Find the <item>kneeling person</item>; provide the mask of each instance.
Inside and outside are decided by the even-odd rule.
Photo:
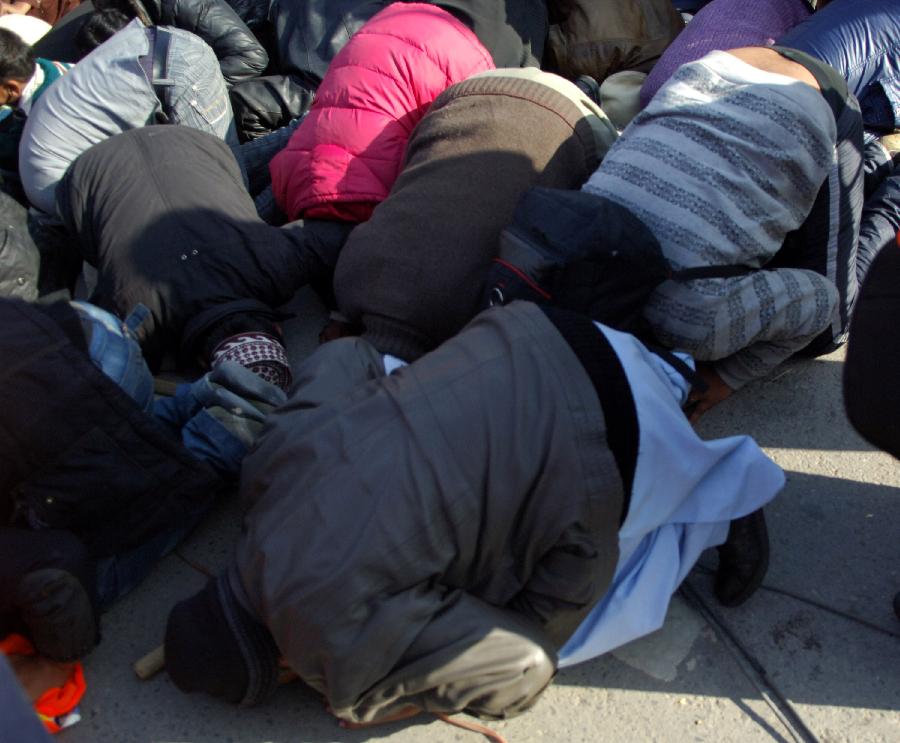
[[[706,365],[702,369],[711,389],[697,400],[698,414],[753,380],[764,377],[792,355],[828,352],[845,340],[850,309],[855,301],[857,248],[862,200],[862,121],[858,106],[843,80],[829,66],[794,50],[749,47],[728,52],[715,51],[678,69],[610,151],[582,189],[622,206],[649,228],[673,270],[720,266],[743,267],[743,275],[661,283],[651,295],[643,313],[661,344],[687,351]]]
[[[271,415],[255,450],[243,461],[242,494],[250,507],[234,558],[226,573],[171,611],[166,634],[166,664],[173,681],[184,691],[204,691],[244,705],[263,700],[276,684],[280,656],[309,684],[324,694],[336,716],[355,722],[378,721],[412,707],[435,712],[466,712],[489,718],[510,717],[529,708],[554,676],[559,650],[596,606],[603,608],[615,634],[594,621],[589,644],[596,652],[654,628],[645,616],[639,628],[615,626],[630,601],[624,586],[648,586],[659,601],[647,611],[660,625],[680,570],[667,583],[641,569],[652,561],[642,551],[670,550],[658,558],[687,570],[698,554],[684,550],[724,542],[731,520],[756,511],[782,488],[783,474],[747,436],[703,443],[680,410],[688,392],[686,380],[632,337],[573,314],[519,302],[482,313],[457,336],[410,365],[380,355],[365,339],[343,339],[324,345],[301,368],[289,402]],[[704,536],[655,540],[657,529],[689,530],[696,526]],[[673,472],[664,482],[648,470],[662,462]],[[599,603],[613,585],[618,599],[605,607]],[[647,593],[635,590],[630,599],[646,604]],[[742,589],[752,589],[762,576],[752,575]]]

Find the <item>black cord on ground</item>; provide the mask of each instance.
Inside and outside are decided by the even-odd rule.
[[[824,604],[816,600],[778,587],[762,584],[758,589],[782,595],[812,606],[844,619],[864,626],[872,630],[900,640],[900,632],[892,631],[870,621]],[[712,575],[715,571],[703,565],[697,565],[696,569]]]
[[[723,643],[737,663],[739,667],[794,740],[800,743],[819,743],[817,736],[810,730],[794,707],[768,676],[766,669],[710,607],[697,590],[691,585],[689,580],[685,580],[679,590],[693,607],[698,610]]]

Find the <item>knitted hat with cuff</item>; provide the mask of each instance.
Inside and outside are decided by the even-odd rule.
[[[229,702],[249,706],[259,703],[272,694],[277,686],[279,662],[279,652],[268,629],[243,608],[235,596],[227,577],[223,575],[210,581],[202,591],[176,605],[170,613],[166,629],[165,644],[166,669],[176,686],[185,693],[201,691]]]

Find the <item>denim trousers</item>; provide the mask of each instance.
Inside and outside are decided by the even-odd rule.
[[[139,585],[149,574],[158,562],[176,548],[194,528],[205,514],[205,511],[195,514],[187,523],[181,523],[159,534],[154,538],[127,552],[100,559],[96,566],[96,587],[98,600],[101,610],[106,610],[118,599],[122,597]]]
[[[139,305],[124,322],[109,312],[86,302],[77,301],[71,303],[81,319],[88,343],[88,351],[93,363],[134,400],[142,411],[150,412],[153,402],[153,379],[136,339],[133,333],[150,312],[143,305]]]
[[[167,76],[173,86],[166,110],[170,122],[209,132],[224,140],[231,148],[241,169],[246,189],[255,200],[260,217],[268,222],[278,221],[280,214],[271,191],[271,179],[268,166],[272,158],[285,147],[303,117],[294,119],[285,126],[266,135],[242,144],[239,141],[226,85],[217,61],[203,50],[173,35],[169,47]]]
[[[168,28],[170,35],[166,68],[166,78],[148,81],[162,89],[169,88],[163,110],[171,123],[183,125],[213,134],[233,147],[238,146],[238,139],[226,83],[221,73],[218,60],[207,45],[197,37],[176,34]]]
[[[276,203],[272,191],[269,164],[274,156],[285,147],[296,129],[305,115],[292,120],[286,125],[272,132],[232,148],[245,177],[245,184],[254,200],[257,211],[261,219],[271,224],[280,224],[287,220]]]
[[[182,29],[164,28],[168,44],[164,64],[153,62],[163,51],[157,44],[159,29],[144,27],[135,19],[45,92],[41,107],[32,112],[21,143],[20,174],[28,200],[41,211],[56,218],[56,188],[67,169],[78,156],[93,145],[126,130],[156,123],[181,125],[204,131],[228,143],[242,170],[246,187],[252,196],[259,197],[259,210],[265,219],[278,213],[269,191],[268,161],[285,146],[300,119],[265,137],[243,145],[239,143],[227,86],[214,53],[204,41]]]

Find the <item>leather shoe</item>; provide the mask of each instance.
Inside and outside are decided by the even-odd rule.
[[[769,560],[769,542],[763,510],[759,510],[731,522],[726,542],[718,547],[719,563],[715,576],[714,593],[720,604],[727,607],[735,607],[744,603],[760,586],[768,568]]]

